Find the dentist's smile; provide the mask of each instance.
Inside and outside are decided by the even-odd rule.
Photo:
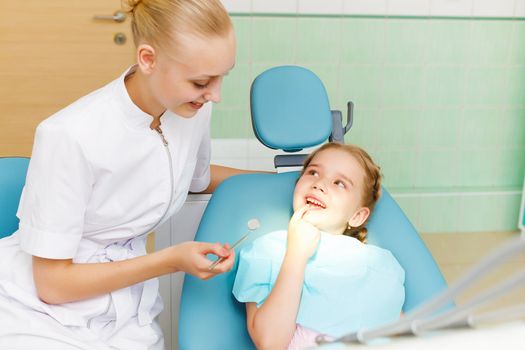
[[[189,102],[189,104],[192,108],[197,110],[201,108],[202,107],[204,103],[193,102]]]

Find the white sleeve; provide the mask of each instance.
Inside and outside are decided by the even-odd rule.
[[[93,175],[90,167],[78,143],[60,124],[44,122],[36,129],[35,140],[27,177],[17,214],[20,220],[19,232],[21,248],[29,254],[46,258],[59,259],[68,259],[74,257],[83,232],[84,214],[93,184]]]
[[[210,169],[211,149],[210,126],[210,118],[208,115],[207,121],[204,126],[203,136],[200,143],[197,155],[197,160],[195,168],[189,190],[191,192],[201,192],[205,190],[210,183],[211,178]]]

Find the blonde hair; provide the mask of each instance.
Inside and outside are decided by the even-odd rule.
[[[376,165],[368,153],[358,146],[349,144],[327,143],[322,146],[309,155],[304,162],[304,167],[300,175],[302,176],[306,168],[317,154],[325,150],[332,149],[342,150],[348,153],[354,157],[362,167],[365,173],[364,184],[362,194],[362,201],[361,206],[367,207],[372,212],[381,194],[381,178],[380,167]],[[365,224],[368,222],[368,218],[360,227],[348,227],[343,234],[349,236],[356,238],[361,242],[366,243],[367,230]]]
[[[195,34],[205,38],[212,36],[225,36],[230,32],[233,26],[229,15],[219,0],[122,0],[123,9],[131,16],[131,25],[135,46],[145,42],[156,48],[176,48],[180,36],[184,34]]]

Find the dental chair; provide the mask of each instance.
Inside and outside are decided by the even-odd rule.
[[[17,157],[0,157],[0,239],[8,236],[15,232],[18,228],[19,221],[16,215],[21,194],[24,184],[25,184],[26,174],[29,162],[29,158]]]
[[[283,66],[270,69],[262,73],[254,80],[251,90],[251,111],[253,128],[258,139],[268,147],[288,151],[296,151],[315,146],[327,141],[342,142],[344,134],[350,128],[352,121],[350,103],[346,127],[342,127],[341,112],[330,110],[327,94],[321,81],[309,70],[295,66]],[[258,218],[261,227],[250,233],[247,240],[236,250],[236,254],[248,242],[272,231],[286,229],[292,213],[292,198],[295,182],[300,174],[296,171],[273,174],[251,174],[235,176],[225,181],[216,189],[207,206],[195,237],[197,241],[233,243],[248,232],[247,221]],[[179,323],[179,345],[181,350],[192,349],[255,349],[247,331],[245,305],[236,301],[232,293],[237,266],[237,260],[234,269],[205,282],[190,275],[185,276],[181,299]],[[406,313],[448,287],[434,260],[413,226],[384,187],[381,197],[375,208],[368,225],[368,244],[378,245],[391,251],[406,271],[405,287],[407,296],[402,310]],[[275,161],[277,167],[300,165],[305,155],[278,155]]]

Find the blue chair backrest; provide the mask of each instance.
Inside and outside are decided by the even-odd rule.
[[[302,150],[302,148],[319,145],[328,139],[332,130],[332,120],[327,92],[319,78],[312,71],[296,66],[280,66],[269,69],[258,76],[252,84],[250,96],[252,123],[255,135],[263,144],[270,148],[288,151]]]
[[[25,182],[27,170],[29,162],[29,158],[17,157],[4,157],[0,159],[0,238],[8,236],[15,232],[18,228],[19,221],[16,215],[21,194]]]
[[[196,240],[211,242],[221,241],[233,243],[247,232],[247,222],[254,218],[258,219],[261,225],[259,229],[250,234],[248,241],[255,239],[261,235],[280,229],[286,229],[292,213],[292,198],[295,182],[298,176],[297,171],[278,174],[252,174],[235,176],[223,182],[215,191],[206,209],[196,235]],[[245,306],[235,300],[231,292],[237,268],[236,264],[232,270],[205,282],[186,274],[181,299],[179,325],[179,341],[180,349],[255,349],[247,331]],[[369,244],[374,244],[390,250],[404,268],[406,275],[406,298],[403,310],[408,312],[447,287],[446,283],[431,255],[414,228],[387,190],[383,188],[382,195],[374,210],[368,225],[369,233],[368,238]],[[299,100],[292,89],[272,95],[267,91],[274,85],[267,83],[264,91],[268,104],[278,100],[282,104],[289,100],[287,95],[292,95],[295,102]],[[316,133],[321,128],[316,122],[313,130],[308,130],[309,110],[303,110],[296,120],[303,123],[302,133]],[[275,118],[271,118],[275,128],[284,128],[290,130],[292,121],[288,119],[283,127]],[[301,74],[304,72],[293,67],[287,67],[287,80],[293,80],[293,70]],[[283,108],[271,112],[277,114],[291,108]],[[264,116],[256,116],[251,119],[265,121]],[[275,74],[276,70],[270,70],[260,75]],[[252,96],[257,93],[255,82],[252,88]],[[252,107],[252,113],[259,113],[257,108]],[[325,104],[323,95],[319,104]],[[315,96],[308,96],[309,99],[315,100]]]

